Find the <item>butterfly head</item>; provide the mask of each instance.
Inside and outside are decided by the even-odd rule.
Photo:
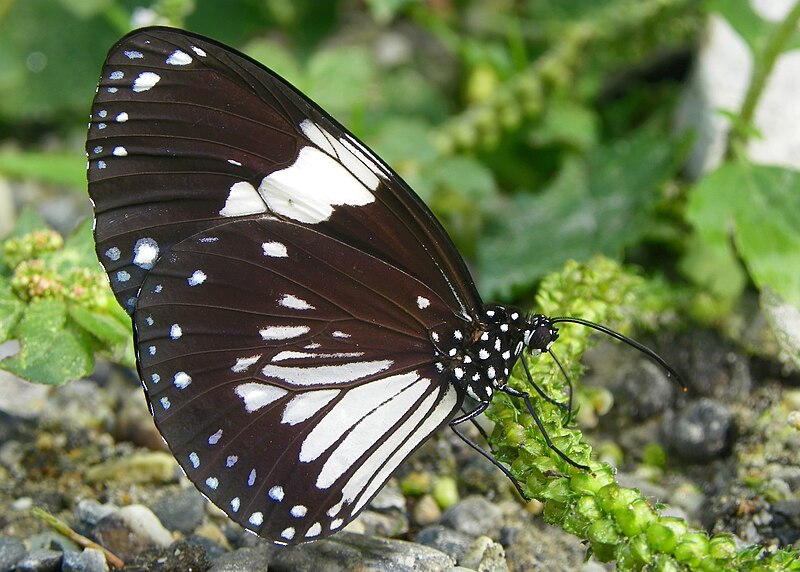
[[[524,333],[524,342],[529,351],[536,352],[548,352],[559,336],[558,332],[550,318],[541,314],[535,314],[530,316]]]

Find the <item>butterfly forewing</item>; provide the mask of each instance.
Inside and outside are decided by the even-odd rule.
[[[247,57],[210,40],[166,28],[148,28],[124,37],[108,54],[93,107],[88,142],[90,194],[95,204],[97,248],[120,304],[133,313],[138,286],[158,256],[191,235],[234,218],[267,214],[308,225],[383,259],[425,282],[466,320],[480,301],[462,259],[432,214],[400,178],[335,121],[276,75]]]
[[[210,499],[244,526],[280,542],[297,542],[331,534],[350,521],[377,492],[395,467],[423,440],[453,416],[463,397],[437,371],[426,333],[453,313],[427,286],[383,261],[302,225],[265,218],[226,223],[174,245],[145,277],[137,304],[135,320],[140,371],[157,425],[187,474]]]

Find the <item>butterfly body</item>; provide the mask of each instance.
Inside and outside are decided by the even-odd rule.
[[[189,479],[212,501],[242,526],[281,545],[312,540],[338,532],[366,506],[400,463],[441,426],[462,421],[485,409],[495,390],[502,389],[524,349],[548,350],[556,332],[543,316],[526,316],[516,309],[482,303],[464,263],[441,225],[405,183],[354,136],[279,77],[250,58],[212,40],[170,28],[147,28],[130,33],[109,51],[94,101],[87,145],[89,190],[95,209],[97,251],[118,301],[132,316],[139,373],[156,425]],[[455,420],[467,395],[478,401],[479,408]]]

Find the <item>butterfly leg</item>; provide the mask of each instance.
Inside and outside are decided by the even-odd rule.
[[[482,413],[488,408],[490,401],[483,401],[473,410],[453,420],[449,424],[451,428],[466,444],[486,458],[494,465],[504,473],[514,485],[521,497],[527,501],[530,499],[524,492],[516,478],[510,472],[507,468],[494,458],[494,456],[484,450],[465,435],[457,426],[466,421],[472,421],[486,440],[488,437],[483,429],[473,419]]]
[[[507,385],[497,388],[510,396],[520,398],[525,402],[526,408],[533,418],[546,442],[547,446],[552,450],[557,453],[560,457],[571,465],[579,469],[589,471],[590,467],[578,463],[569,458],[566,454],[554,445],[549,436],[543,424],[534,410],[530,397],[527,393],[516,390]]]
[[[546,394],[534,381],[528,365],[527,360],[523,358],[521,361],[526,374],[527,379],[529,383],[544,400],[553,405],[571,412],[572,402],[572,386],[571,382],[564,371],[559,361],[555,360],[562,372],[569,382],[569,399],[568,403],[559,402]]]

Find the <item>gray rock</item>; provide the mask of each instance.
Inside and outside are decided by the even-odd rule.
[[[421,529],[414,539],[419,543],[436,549],[447,554],[459,562],[470,547],[474,540],[472,536],[441,525],[434,525]]]
[[[17,562],[15,572],[59,572],[62,558],[62,553],[58,551],[40,548],[29,551],[22,559]]]
[[[391,572],[439,572],[453,566],[456,562],[450,556],[427,546],[408,542],[366,536],[343,531],[333,537],[302,545],[273,549],[269,562],[270,572],[317,572],[321,570],[328,572],[345,572],[353,570]]]
[[[0,536],[0,572],[10,572],[18,562],[25,556],[26,552],[25,546],[21,540],[14,538],[9,538]]]
[[[503,521],[502,509],[481,496],[469,496],[446,510],[441,518],[441,524],[474,537],[485,535],[496,538]]]
[[[483,572],[508,572],[509,568],[505,558],[505,552],[502,546],[498,543],[485,536],[481,536],[474,540],[458,563],[461,566],[474,569]]]
[[[730,411],[723,405],[710,399],[703,398],[692,403],[665,424],[665,438],[672,449],[685,460],[701,463],[725,456],[731,450],[734,434],[733,417]]]
[[[100,521],[92,530],[92,534],[99,544],[107,548],[124,560],[129,560],[147,550],[168,547],[172,542],[172,536],[161,524],[151,510],[142,505],[129,505]]]
[[[64,552],[61,568],[61,572],[108,572],[109,568],[105,556],[102,551],[90,548],[86,548],[81,552],[68,551]]]
[[[92,499],[84,499],[79,502],[75,510],[75,515],[78,521],[82,525],[92,527],[96,525],[103,519],[113,514],[117,511],[116,507],[110,504],[104,504]]]
[[[268,544],[263,544],[255,547],[242,548],[233,552],[225,554],[215,560],[208,572],[248,572],[256,570],[267,570],[270,551]],[[270,570],[274,569],[270,565]]]
[[[206,501],[203,497],[195,488],[191,487],[180,490],[173,494],[169,494],[156,501],[151,508],[167,530],[179,531],[185,534],[191,533],[200,525],[204,517]]]

